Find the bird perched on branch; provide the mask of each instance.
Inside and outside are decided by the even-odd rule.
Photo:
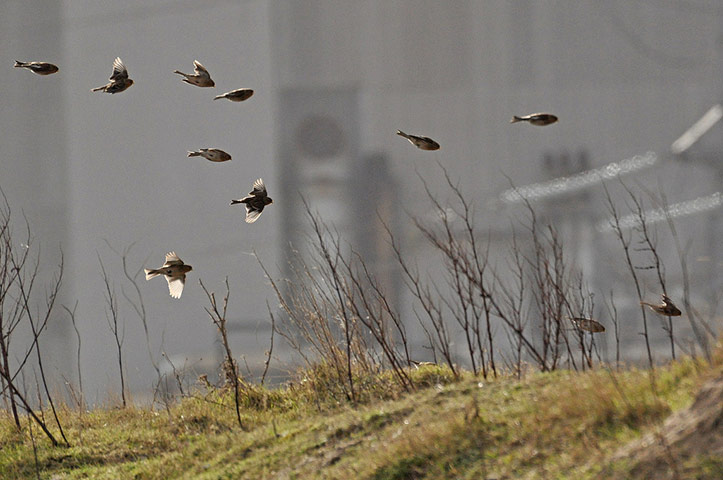
[[[231,200],[230,205],[242,203],[246,205],[246,215],[245,219],[246,223],[252,223],[256,221],[266,206],[273,203],[272,199],[268,197],[266,188],[262,179],[260,178],[254,182],[252,191],[244,198],[236,200]]]
[[[194,59],[194,74],[188,74],[175,70],[174,73],[184,76],[183,81],[189,84],[201,87],[215,87],[215,83],[212,79],[208,71],[201,63]]]
[[[599,333],[605,331],[605,327],[599,322],[595,320],[583,317],[570,317],[571,321],[576,328],[593,333]]]
[[[667,295],[661,293],[662,303],[660,304],[652,304],[647,302],[641,301],[640,304],[647,306],[652,310],[657,313],[661,315],[668,316],[680,316],[682,313],[680,309],[675,305]]]
[[[160,275],[164,275],[168,283],[170,296],[174,298],[180,298],[185,284],[186,273],[192,270],[191,266],[185,264],[174,252],[170,252],[165,255],[165,262],[163,266],[158,269],[144,269],[147,281]]]
[[[42,62],[22,62],[16,60],[14,66],[16,68],[25,68],[29,70],[38,75],[46,76],[54,73],[58,72],[59,68],[55,65],[50,63]]]
[[[254,90],[249,88],[242,88],[227,92],[221,95],[214,97],[214,100],[222,99],[225,98],[233,102],[241,102],[246,100],[250,98],[254,94]]]
[[[215,148],[202,148],[197,151],[188,151],[187,155],[188,157],[201,156],[212,162],[223,162],[228,161],[232,159],[231,155],[222,150]]]
[[[526,121],[533,125],[538,126],[544,126],[552,124],[558,121],[558,117],[554,115],[546,113],[535,113],[530,115],[522,116],[514,116],[510,122],[510,123],[514,123]]]
[[[113,72],[109,78],[110,82],[108,84],[92,89],[93,92],[98,91],[104,91],[102,92],[113,94],[122,92],[134,84],[133,80],[129,78],[127,68],[119,57],[116,57],[113,63]]]
[[[401,131],[402,130],[397,130],[397,135],[401,136],[407,139],[411,143],[420,149],[430,151],[437,150],[440,148],[440,144],[428,137],[423,136],[419,136],[407,134]]]

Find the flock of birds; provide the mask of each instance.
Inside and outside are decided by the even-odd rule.
[[[184,263],[175,252],[166,253],[164,265],[157,269],[144,269],[147,281],[162,274],[166,279],[171,297],[180,298],[182,294],[186,278],[186,273],[191,271],[192,267]],[[246,214],[245,221],[250,224],[257,220],[266,206],[272,204],[273,200],[268,196],[266,186],[260,177],[253,183],[252,190],[248,195],[240,199],[231,200],[230,205],[239,204],[244,204],[246,208]],[[107,84],[91,89],[92,92],[102,92],[113,94],[123,92],[134,84],[134,80],[129,77],[128,69],[120,58],[116,57],[113,63],[113,69]],[[194,59],[194,73],[188,74],[177,70],[173,72],[183,77],[182,82],[199,87],[215,87],[215,83],[207,69],[198,61]],[[46,62],[27,62],[15,61],[14,68],[25,68],[38,75],[47,76],[60,71],[56,65]],[[224,162],[232,159],[231,155],[221,149],[213,148],[202,148],[187,153],[188,157],[200,156],[212,162]],[[239,88],[214,97],[214,100],[225,99],[234,102],[241,102],[247,100],[253,95],[254,91],[249,88]]]
[[[661,303],[655,304],[643,301],[640,301],[640,305],[646,306],[659,315],[672,317],[675,316],[679,316],[683,313],[681,311],[666,294],[661,294]],[[570,320],[577,329],[593,333],[598,333],[605,332],[605,326],[596,320],[584,317],[569,317]]]
[[[171,297],[180,298],[185,284],[186,274],[192,270],[191,266],[184,263],[175,252],[166,253],[164,265],[157,269],[144,269],[147,280],[162,275],[166,278]],[[231,200],[230,205],[244,204],[246,208],[245,222],[252,223],[258,219],[265,207],[273,203],[272,199],[268,196],[266,186],[260,177],[253,184],[251,192],[246,196],[240,199]],[[113,63],[113,70],[108,83],[92,89],[93,92],[100,91],[111,94],[123,92],[134,84],[122,60],[117,56]],[[194,73],[189,74],[176,70],[172,72],[183,77],[182,81],[191,85],[204,88],[216,86],[207,69],[198,61],[194,59]],[[558,121],[558,117],[549,113],[534,113],[526,116],[514,116],[509,123],[527,122],[535,126],[548,126]],[[14,67],[27,69],[35,74],[44,76],[54,74],[60,70],[55,64],[44,62],[26,62],[16,61]],[[440,144],[429,137],[409,134],[397,129],[397,134],[408,140],[413,145],[422,150],[433,151],[440,149]],[[231,155],[224,151],[216,148],[202,148],[197,151],[189,151],[187,157],[201,156],[212,162],[223,162],[231,160]],[[640,303],[649,307],[656,313],[666,316],[680,316],[681,312],[664,293],[661,304],[653,304],[641,301]],[[605,332],[604,326],[596,320],[582,317],[576,317],[570,319],[578,329],[594,333]],[[217,96],[212,100],[225,99],[234,102],[241,102],[250,98],[254,92],[251,88],[240,88]]]

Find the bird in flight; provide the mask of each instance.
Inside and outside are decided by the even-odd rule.
[[[188,151],[187,156],[190,157],[201,156],[212,162],[223,162],[228,161],[232,159],[231,155],[224,151],[216,148],[202,148],[197,151]]]
[[[662,302],[659,304],[652,304],[647,302],[641,301],[640,304],[647,306],[652,310],[657,313],[661,315],[668,316],[680,316],[682,313],[680,309],[678,309],[667,295],[661,293]]]
[[[180,298],[185,284],[186,273],[192,270],[191,266],[185,264],[174,252],[170,252],[165,255],[165,262],[163,266],[158,269],[144,269],[147,281],[160,275],[164,275],[168,283],[170,296],[174,298]]]
[[[579,329],[593,333],[599,333],[605,331],[605,327],[599,322],[595,320],[583,317],[571,317],[570,319],[574,326]]]
[[[254,94],[254,90],[249,88],[242,88],[227,92],[221,95],[214,97],[214,100],[222,99],[225,98],[233,102],[241,102],[246,100],[250,98]]]
[[[55,65],[50,63],[42,62],[22,62],[16,60],[14,66],[16,68],[25,68],[29,70],[38,75],[42,75],[43,76],[52,74],[58,72],[59,68]]]
[[[253,184],[253,188],[249,195],[241,199],[235,200],[231,200],[230,205],[242,203],[246,205],[246,215],[245,219],[246,223],[252,223],[256,221],[266,206],[273,203],[273,201],[267,194],[266,186],[261,178],[258,178]]]
[[[526,121],[533,125],[538,126],[544,126],[552,124],[558,121],[558,117],[554,115],[547,113],[535,113],[530,115],[522,116],[514,116],[510,122],[510,123],[514,123]]]
[[[423,136],[419,136],[407,134],[401,131],[402,130],[397,130],[397,135],[401,136],[407,139],[411,143],[420,149],[430,151],[437,150],[440,148],[440,144],[428,137]]]
[[[119,57],[116,57],[113,63],[113,72],[109,78],[110,82],[103,86],[97,87],[92,89],[93,92],[100,91],[112,94],[119,93],[124,91],[134,84],[133,80],[129,78],[127,68]]]
[[[181,75],[186,78],[181,79],[186,83],[200,87],[215,87],[215,83],[212,79],[208,71],[201,63],[194,59],[194,74],[188,74],[175,70],[174,73]]]

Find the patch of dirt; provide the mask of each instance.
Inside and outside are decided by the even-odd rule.
[[[723,478],[723,414],[723,372],[719,372],[717,377],[705,383],[700,390],[693,404],[688,408],[672,414],[661,427],[626,445],[617,451],[611,460],[615,463],[624,462],[631,466],[630,473],[637,478],[671,479],[696,478]],[[692,466],[696,473],[690,471]],[[702,470],[704,476],[699,476]]]

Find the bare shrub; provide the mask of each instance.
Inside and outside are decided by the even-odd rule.
[[[244,428],[240,413],[240,402],[239,397],[240,383],[238,366],[233,356],[228,339],[228,333],[226,325],[226,315],[230,290],[228,280],[226,277],[225,283],[226,293],[223,299],[223,304],[220,310],[216,298],[215,293],[209,292],[200,279],[199,282],[203,290],[207,296],[210,304],[210,308],[206,307],[205,309],[214,324],[220,333],[225,356],[222,368],[226,382],[233,387],[235,408],[238,424],[240,428]]]
[[[405,326],[379,282],[358,253],[342,244],[340,235],[325,224],[311,211],[309,205],[304,201],[307,217],[312,228],[309,256],[297,251],[290,261],[291,277],[282,282],[274,279],[259,258],[260,266],[270,281],[285,315],[282,322],[276,322],[275,329],[299,355],[310,370],[318,369],[323,363],[325,372],[333,372],[332,380],[346,400],[356,402],[360,400],[359,388],[366,389],[365,379],[389,367],[396,382],[405,390],[412,390],[414,386],[405,369],[411,366],[409,347]]]
[[[122,405],[125,409],[127,405],[123,357],[123,345],[125,337],[125,324],[119,316],[119,306],[114,287],[99,254],[98,259],[102,274],[105,289],[104,296],[107,305],[106,312],[106,318],[109,329],[114,338],[119,372],[120,386]]]
[[[63,258],[61,253],[57,272],[40,300],[35,293],[40,265],[40,252],[32,259],[30,254],[33,241],[29,224],[25,218],[21,243],[14,234],[12,212],[6,197],[2,194],[3,201],[0,205],[0,371],[2,394],[6,407],[10,409],[17,429],[21,428],[18,412],[18,406],[24,409],[40,427],[54,445],[59,444],[48,428],[42,415],[38,416],[34,411],[25,393],[17,386],[17,376],[23,375],[31,356],[35,351],[35,364],[40,375],[37,390],[39,409],[46,400],[51,408],[54,421],[65,444],[69,445],[58,416],[54,400],[49,388],[43,362],[42,348],[39,341],[52,316],[63,278]],[[22,324],[31,330],[32,340],[30,346],[21,349],[14,366],[10,361],[11,341],[14,333]],[[41,397],[41,383],[45,398]]]
[[[403,256],[399,245],[388,228],[391,243],[406,280],[406,285],[426,318],[417,316],[430,341],[430,348],[440,352],[452,370],[456,372],[451,343],[457,331],[464,337],[467,361],[475,374],[480,373],[486,378],[489,372],[496,374],[494,329],[501,328],[514,355],[514,361],[506,363],[519,374],[524,361],[531,360],[543,371],[558,369],[565,362],[578,369],[573,352],[575,345],[581,350],[583,368],[592,366],[595,339],[585,337],[580,330],[576,336],[569,336],[572,325],[569,319],[592,315],[592,297],[583,278],[568,261],[563,243],[553,225],[542,224],[530,202],[524,201],[527,215],[520,227],[511,226],[510,242],[503,268],[490,265],[490,241],[475,228],[474,208],[444,167],[439,165],[453,198],[449,204],[443,204],[422,178],[427,196],[434,209],[436,221],[432,223],[413,218],[414,224],[431,246],[441,254],[445,271],[430,278],[420,275],[417,268]],[[457,327],[453,331],[448,319]]]
[[[607,186],[603,183],[608,210],[611,215],[611,227],[624,252],[626,265],[636,290],[638,301],[643,301],[641,284],[636,267],[632,259],[631,252],[631,237],[625,230],[621,224],[621,214],[614,202]],[[647,315],[645,307],[641,303],[640,307],[643,330],[642,334],[644,339],[647,353],[649,367],[654,369],[654,362],[650,344],[648,329]],[[645,221],[644,216],[641,220]]]

